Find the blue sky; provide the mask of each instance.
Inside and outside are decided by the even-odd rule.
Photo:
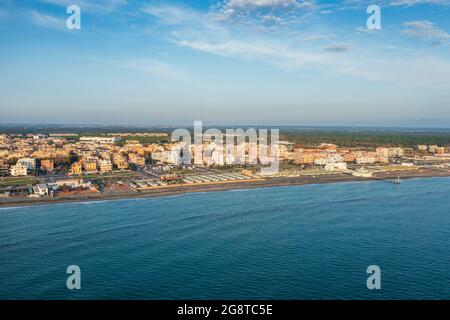
[[[197,119],[209,124],[368,125],[449,126],[450,119],[450,0],[317,1],[287,0],[129,1],[45,0],[26,1],[0,0],[0,123],[142,124],[190,124]],[[81,9],[81,30],[67,30],[66,25],[66,7],[76,3]],[[381,6],[381,30],[368,30],[366,9],[371,3]]]

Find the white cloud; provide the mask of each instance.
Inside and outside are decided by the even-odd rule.
[[[431,22],[427,20],[419,20],[417,21],[413,21],[405,22],[404,25],[408,28],[404,30],[403,29],[402,34],[412,37],[427,40],[433,41],[433,43],[439,43],[446,42],[450,41],[450,34],[444,30],[437,27]]]
[[[148,7],[143,10],[147,13],[158,18],[163,23],[165,23],[172,28],[170,41],[180,46],[217,55],[249,59],[260,59],[276,65],[286,67],[294,65],[299,66],[303,66],[309,63],[316,63],[323,59],[320,54],[309,53],[304,50],[294,50],[288,46],[279,41],[265,37],[260,37],[260,33],[254,33],[246,29],[237,29],[235,25],[224,24],[214,19],[211,15],[183,8],[171,6],[158,6],[156,7]],[[315,35],[315,39],[321,39],[320,35]],[[239,37],[234,36],[239,33]]]
[[[263,22],[276,23],[282,24],[286,21],[282,18],[269,13],[270,14],[259,15],[259,16]]]
[[[434,5],[450,6],[450,0],[380,0],[375,3],[384,7],[408,7],[425,4]],[[343,3],[344,8],[359,8],[366,7],[369,5],[374,4],[374,0],[345,0]]]
[[[216,55],[232,57],[239,57],[251,60],[260,59],[286,69],[306,67],[313,64],[319,65],[324,61],[324,57],[317,54],[293,50],[285,45],[274,43],[270,43],[266,41],[245,41],[234,39],[228,39],[230,40],[212,42],[200,40],[189,41],[187,40],[182,40],[178,43],[182,46]]]
[[[62,17],[58,17],[42,13],[39,12],[39,11],[34,10],[30,11],[30,19],[32,23],[38,26],[46,28],[51,28],[55,29],[64,30],[66,27],[66,21]]]
[[[305,0],[226,0],[225,2],[215,7],[211,15],[218,21],[222,21],[231,20],[235,22],[239,21],[243,23],[256,25],[260,24],[265,25],[285,25],[298,23],[302,16],[308,15],[310,11],[314,10],[318,7],[313,0],[309,1]]]
[[[300,43],[296,43],[300,37],[288,40],[252,33],[246,34],[241,30],[233,30],[229,25],[209,20],[209,16],[201,13],[189,10],[185,15],[180,13],[181,8],[167,10],[161,7],[146,11],[150,13],[155,13],[173,26],[171,42],[183,47],[224,57],[230,57],[268,63],[288,72],[306,72],[311,71],[326,74],[334,74],[374,81],[386,81],[386,77],[377,70],[372,70],[371,64],[351,57],[346,54],[337,56],[336,52],[346,53],[352,47],[348,44],[332,44],[325,50],[321,47],[316,48],[305,45],[312,40],[324,40],[335,37],[328,34],[326,35],[304,36],[305,40]],[[178,17],[189,17],[196,23],[189,21]],[[176,13],[172,18],[169,12]],[[237,32],[239,37],[234,36]]]
[[[357,42],[350,45],[346,42],[339,43],[339,38],[333,37],[333,42],[324,47],[320,42],[329,41],[328,37],[320,37],[319,45],[312,41],[299,41],[300,37],[293,38],[287,34],[283,36],[257,32],[241,26],[217,21],[208,14],[193,10],[170,6],[146,7],[146,12],[158,18],[168,29],[170,36],[167,40],[179,46],[224,57],[229,57],[251,61],[267,63],[286,71],[303,73],[308,72],[324,75],[334,75],[387,83],[394,85],[409,87],[435,85],[449,85],[450,79],[450,73],[442,72],[450,69],[450,62],[429,57],[425,59],[431,63],[417,71],[416,65],[420,59],[414,56],[414,50],[407,52],[375,45],[369,48],[365,46],[358,46]],[[432,81],[427,81],[431,77]]]
[[[389,6],[412,6],[420,4],[425,4],[444,5],[450,5],[450,0],[393,0],[389,1]]]
[[[152,59],[135,59],[123,63],[123,67],[133,70],[139,71],[147,74],[153,76],[165,79],[177,80],[181,80],[187,78],[187,74],[182,70],[177,67],[163,62],[158,60]]]
[[[286,0],[230,0],[226,2],[225,7],[230,8],[248,8],[254,7],[258,8],[265,7],[294,8],[299,8],[308,7],[312,6],[312,3],[308,1]]]
[[[328,46],[324,48],[325,51],[332,52],[346,52],[350,50],[351,49],[351,45],[349,44],[343,43],[341,44],[333,44]]]

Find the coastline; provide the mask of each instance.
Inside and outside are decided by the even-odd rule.
[[[421,178],[444,177],[450,177],[450,170],[436,170],[424,169],[422,170],[416,170],[396,172],[392,174],[388,173],[381,173],[369,178],[357,177],[341,174],[334,174],[315,176],[285,177],[279,178],[271,178],[260,180],[246,181],[231,183],[220,183],[204,185],[188,185],[160,188],[136,192],[123,192],[96,194],[85,196],[78,196],[47,198],[40,198],[0,199],[0,208],[33,206],[54,204],[86,202],[127,199],[160,197],[203,192],[220,191],[274,187],[291,186],[331,183],[348,182],[382,181],[386,179],[392,179],[400,177],[400,179]]]

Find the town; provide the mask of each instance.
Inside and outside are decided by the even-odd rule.
[[[0,203],[4,203],[47,199],[92,199],[104,197],[125,197],[165,190],[175,191],[179,188],[188,191],[185,187],[208,188],[212,186],[228,188],[247,186],[281,185],[287,178],[294,185],[297,178],[299,183],[311,183],[329,180],[333,181],[367,179],[393,180],[407,177],[450,176],[450,147],[433,145],[418,145],[414,148],[378,146],[374,148],[352,147],[343,147],[330,143],[322,143],[312,146],[305,146],[288,141],[278,141],[279,170],[269,176],[260,174],[259,170],[263,161],[259,157],[255,163],[245,161],[239,164],[230,164],[225,159],[238,157],[238,146],[224,150],[215,148],[214,142],[203,142],[204,148],[212,151],[204,155],[200,162],[186,163],[185,146],[182,142],[171,142],[167,132],[142,132],[133,134],[121,133],[105,133],[94,136],[74,133],[26,134],[0,134]],[[249,157],[252,148],[259,148],[257,142],[245,141],[245,157]],[[194,158],[194,146],[190,146],[190,159]]]

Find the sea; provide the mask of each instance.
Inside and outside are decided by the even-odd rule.
[[[400,185],[379,181],[338,183],[199,193],[155,198],[60,204],[0,209],[0,299],[381,299],[450,299],[450,178],[404,179]],[[73,274],[66,272],[69,266],[79,266],[80,289],[69,289],[66,282]],[[371,273],[367,270],[369,266],[378,266],[379,289],[369,289],[367,283]]]

